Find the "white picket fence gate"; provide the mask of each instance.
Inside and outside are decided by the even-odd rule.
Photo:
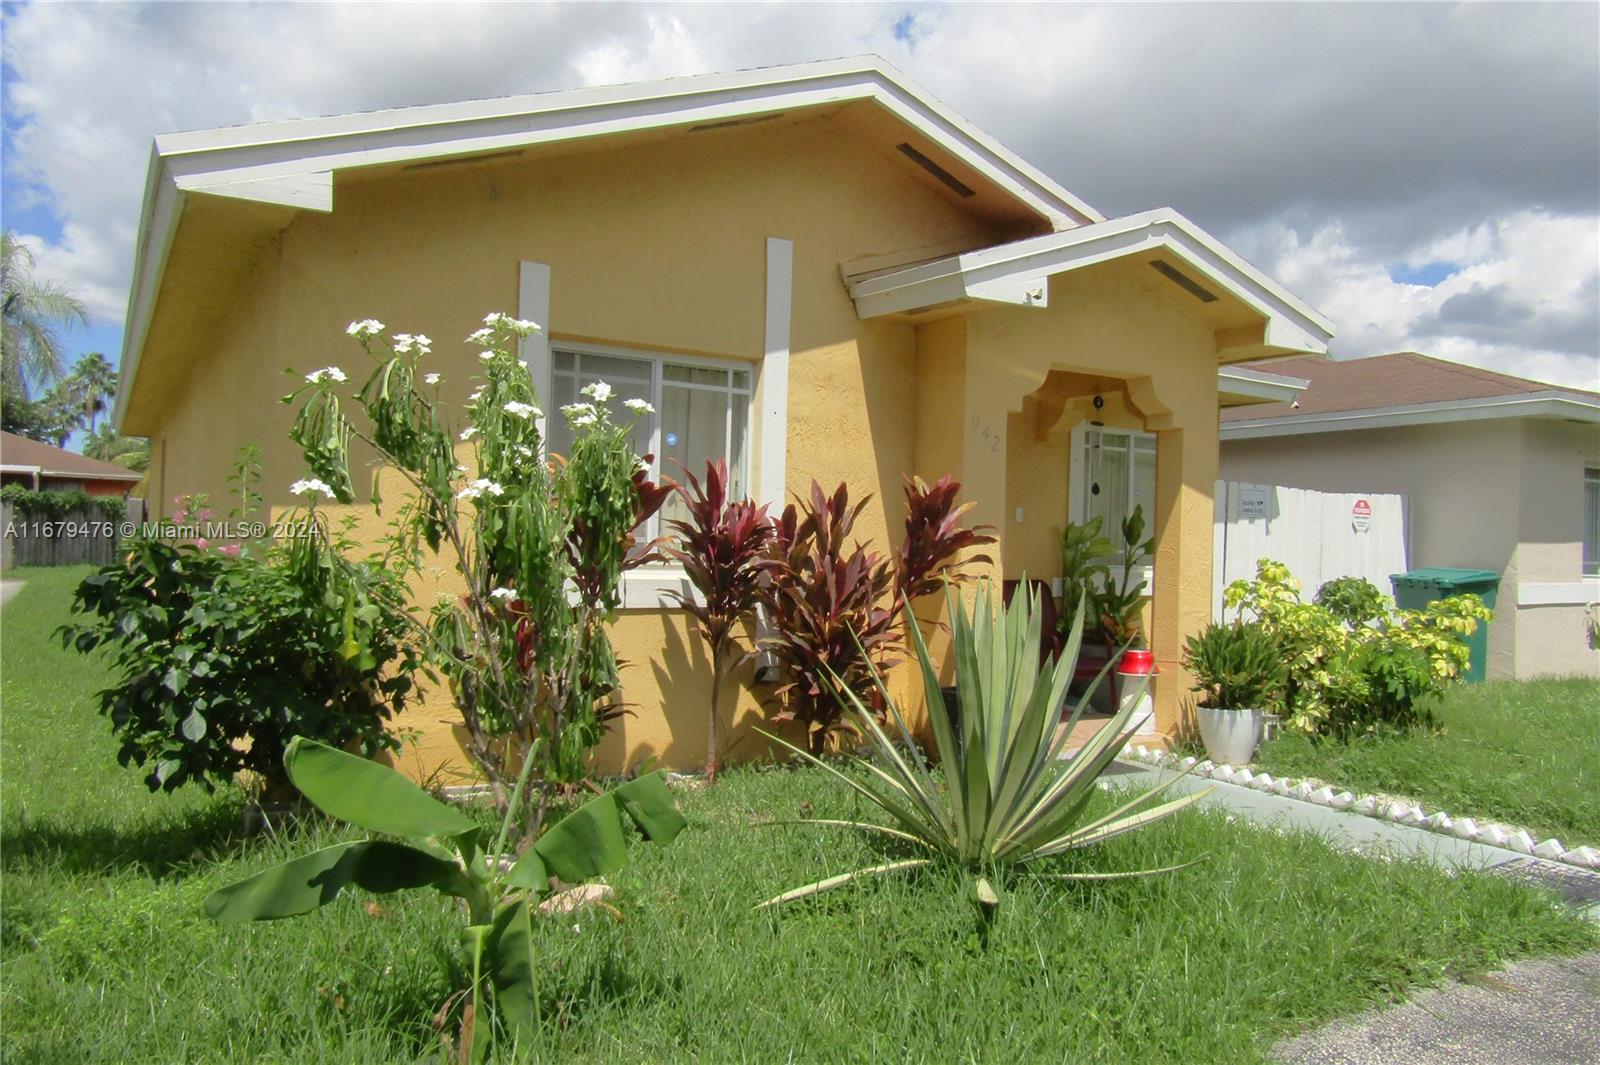
[[[1394,494],[1330,493],[1279,486],[1216,481],[1214,498],[1213,615],[1222,618],[1222,590],[1234,580],[1254,577],[1257,561],[1264,557],[1285,563],[1302,584],[1302,594],[1308,602],[1322,583],[1342,576],[1364,577],[1386,594],[1392,594],[1390,575],[1410,569],[1409,507],[1406,497]]]

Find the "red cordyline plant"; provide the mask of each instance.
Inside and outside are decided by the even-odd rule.
[[[970,578],[961,568],[967,565],[993,562],[989,555],[970,553],[976,549],[997,542],[991,525],[965,527],[960,520],[976,503],[955,504],[962,486],[947,473],[930,486],[919,477],[906,477],[904,487],[907,503],[906,534],[898,555],[897,586],[897,607],[907,605],[914,599],[941,591],[947,583],[959,583]]]
[[[802,510],[791,502],[775,525],[769,580],[762,591],[773,633],[760,644],[776,658],[785,680],[774,693],[782,705],[774,720],[798,720],[807,727],[810,750],[818,755],[825,750],[828,737],[842,726],[841,705],[835,694],[835,682],[857,691],[872,691],[871,659],[884,657],[897,644],[891,600],[896,574],[887,557],[858,543],[846,546],[855,521],[871,496],[851,506],[844,482],[829,497],[815,481]]]
[[[682,565],[699,598],[669,592],[694,619],[711,656],[712,682],[709,711],[706,771],[708,780],[714,783],[718,766],[718,698],[725,671],[744,659],[728,660],[737,647],[736,627],[753,613],[760,600],[762,576],[771,564],[765,555],[775,531],[765,508],[746,499],[728,500],[729,475],[725,461],[707,462],[704,483],[685,470],[687,484],[675,486],[688,512],[688,518],[668,523],[678,537],[677,546],[665,546],[661,552]]]
[[[875,705],[879,693],[872,674],[893,664],[890,656],[901,649],[904,635],[898,628],[902,604],[967,577],[960,568],[969,562],[988,561],[987,556],[961,556],[972,549],[995,542],[984,526],[965,528],[960,519],[970,507],[955,504],[961,486],[947,475],[929,486],[919,478],[906,479],[906,536],[894,561],[859,544],[846,548],[854,522],[870,496],[851,507],[843,483],[830,498],[814,482],[803,512],[791,503],[777,524],[772,563],[764,598],[774,632],[762,645],[777,658],[788,679],[777,691],[785,707],[776,718],[801,720],[808,726],[811,751],[819,754],[843,720],[836,683]]]

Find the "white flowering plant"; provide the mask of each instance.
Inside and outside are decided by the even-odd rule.
[[[348,505],[357,501],[348,452],[353,437],[376,453],[372,505],[383,508],[377,481],[385,469],[400,474],[409,486],[384,545],[386,564],[393,572],[416,573],[433,556],[444,558],[464,581],[465,594],[413,612],[416,634],[430,662],[447,677],[464,725],[465,746],[502,807],[528,838],[537,835],[549,801],[587,777],[592,751],[615,714],[620,675],[605,627],[620,604],[620,574],[650,557],[656,545],[636,540],[635,531],[659,508],[671,489],[653,484],[629,441],[634,420],[647,412],[631,407],[615,421],[605,402],[612,390],[602,383],[585,390],[592,401],[564,412],[575,433],[568,456],[545,454],[543,408],[516,347],[539,326],[501,314],[490,314],[466,342],[482,349],[463,424],[453,423],[437,392],[438,374],[422,369],[433,342],[419,334],[387,334],[381,321],[362,319],[347,329],[375,363],[355,394],[340,393],[341,377],[318,371],[284,400],[300,407],[291,433],[311,472],[294,489],[314,507],[322,495]],[[352,404],[363,416],[359,425],[346,414]],[[471,458],[456,459],[462,447],[471,447]]]

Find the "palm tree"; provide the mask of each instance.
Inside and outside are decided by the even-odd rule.
[[[81,357],[61,385],[64,394],[86,420],[89,434],[94,435],[98,416],[107,409],[117,387],[117,372],[101,352],[91,352]]]
[[[149,442],[147,438],[120,435],[108,424],[97,430],[85,441],[83,451],[87,456],[119,465],[136,472],[147,471],[149,463]]]
[[[30,380],[37,384],[49,383],[61,377],[63,360],[57,326],[87,325],[87,312],[82,302],[58,284],[33,278],[34,257],[30,249],[9,230],[0,234],[0,320],[0,375],[7,390],[27,399]]]

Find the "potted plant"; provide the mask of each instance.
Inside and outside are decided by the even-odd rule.
[[[1269,704],[1282,690],[1285,669],[1277,642],[1259,623],[1234,622],[1225,626],[1212,623],[1185,643],[1184,665],[1195,676],[1193,690],[1202,694],[1195,711],[1207,754],[1213,762],[1239,765],[1249,763],[1262,737],[1264,715]]]

